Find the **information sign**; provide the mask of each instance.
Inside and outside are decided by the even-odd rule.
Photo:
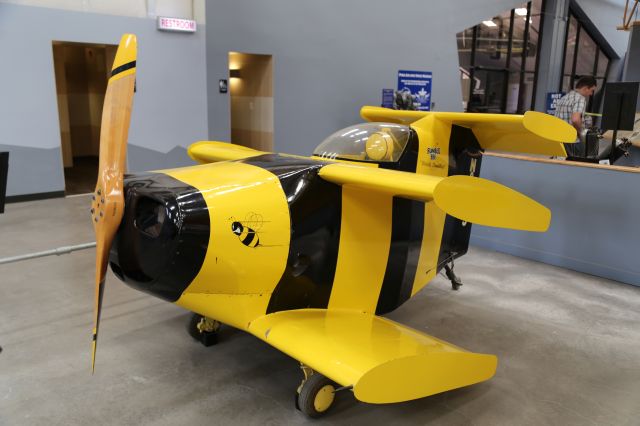
[[[432,72],[422,71],[418,71],[398,70],[398,78],[397,89],[399,92],[408,91],[412,96],[414,108],[421,111],[429,111],[431,107],[432,77]]]

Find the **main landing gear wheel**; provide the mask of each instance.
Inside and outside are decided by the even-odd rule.
[[[296,408],[311,418],[316,418],[320,417],[326,413],[332,405],[334,401],[336,388],[333,381],[303,365],[302,369],[305,374],[305,378],[299,388],[296,397]]]
[[[218,333],[221,323],[217,321],[198,314],[194,314],[191,319],[188,328],[189,333],[193,338],[201,343],[206,347],[214,345],[218,342]]]

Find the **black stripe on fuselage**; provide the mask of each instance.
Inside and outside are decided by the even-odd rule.
[[[375,314],[382,314],[392,311],[410,298],[419,259],[424,228],[424,215],[425,203],[394,197],[393,201],[391,241],[385,274]]]
[[[272,295],[266,313],[303,308],[327,308],[336,270],[341,226],[342,190],[340,186],[323,180],[318,176],[318,172],[326,163],[308,159],[282,156],[274,154],[266,154],[241,161],[265,169],[278,177],[288,202],[290,214],[291,234],[289,251],[286,268]]]
[[[122,65],[116,68],[111,71],[111,77],[113,77],[120,73],[125,71],[136,67],[136,62],[135,60],[128,63]]]
[[[382,314],[392,311],[410,298],[413,284],[418,264],[424,227],[424,203],[397,197],[393,197],[391,242],[388,259],[382,286],[375,314]],[[407,147],[397,163],[383,163],[379,167],[415,173],[417,166],[419,144],[417,134],[412,130]]]

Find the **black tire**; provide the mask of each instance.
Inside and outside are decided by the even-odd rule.
[[[198,314],[193,314],[191,318],[189,323],[188,328],[189,335],[193,338],[198,341],[201,341],[201,333],[197,326],[203,317],[204,316],[202,316]]]
[[[193,314],[190,320],[188,327],[188,331],[190,336],[202,344],[206,347],[209,347],[216,344],[218,341],[218,331],[210,332],[203,332],[198,329],[198,325],[204,316],[197,314]]]
[[[313,373],[306,381],[297,397],[297,402],[296,407],[306,415],[311,418],[317,418],[322,416],[328,412],[334,401],[335,391],[336,386],[330,379],[318,373]],[[320,407],[316,404],[316,398],[321,398]],[[331,397],[327,394],[331,391]]]

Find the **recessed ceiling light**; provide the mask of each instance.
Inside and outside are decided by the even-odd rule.
[[[514,11],[516,12],[514,13],[520,16],[526,16],[527,14],[527,9],[525,8],[516,8]]]
[[[497,24],[490,20],[486,20],[481,22],[488,27],[497,27]]]

